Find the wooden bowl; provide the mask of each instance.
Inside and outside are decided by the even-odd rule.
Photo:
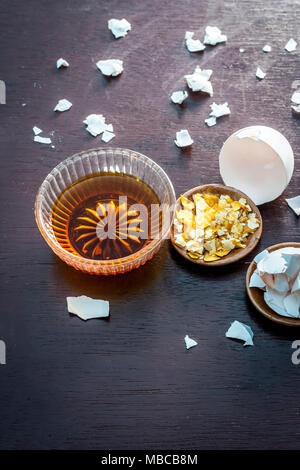
[[[253,260],[248,268],[246,276],[246,289],[249,297],[252,303],[260,313],[271,320],[275,322],[283,325],[292,326],[300,326],[300,318],[295,318],[285,317],[280,315],[276,313],[265,303],[264,298],[264,291],[258,288],[254,287],[249,287],[250,278],[256,268],[256,264]],[[293,247],[300,248],[300,243],[291,242],[289,243],[280,243],[269,247],[266,249],[270,252],[286,247]]]
[[[245,239],[246,247],[244,248],[237,248],[231,251],[228,255],[215,261],[207,262],[201,259],[192,259],[183,248],[180,247],[175,244],[174,233],[174,225],[172,225],[170,235],[171,242],[178,253],[188,260],[199,265],[210,266],[222,266],[230,264],[239,260],[248,255],[256,246],[262,234],[262,219],[258,208],[250,198],[242,192],[232,187],[219,184],[207,184],[193,188],[183,194],[183,196],[190,199],[193,194],[198,193],[206,193],[219,196],[223,194],[228,195],[234,200],[238,200],[241,198],[245,198],[261,224],[254,233],[247,235],[249,236]],[[180,209],[181,205],[180,198],[178,198],[176,202],[176,210]]]

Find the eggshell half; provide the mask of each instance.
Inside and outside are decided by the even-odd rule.
[[[220,152],[219,159],[219,165],[221,177],[226,185],[234,187],[244,192],[258,205],[271,201],[280,196],[290,182],[294,168],[294,157],[292,148],[286,138],[278,131],[270,127],[257,125],[241,129],[232,134],[224,143]]]

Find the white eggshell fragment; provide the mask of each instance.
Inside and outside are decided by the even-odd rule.
[[[123,37],[125,37],[127,34],[131,29],[131,24],[124,18],[120,20],[118,19],[113,19],[115,18],[108,20],[108,28],[112,33],[115,37],[117,39]]]
[[[270,45],[267,44],[262,48],[263,52],[268,53],[272,51],[272,49]]]
[[[261,80],[265,78],[266,74],[266,73],[262,71],[260,67],[258,67],[256,71],[256,77]]]
[[[208,26],[207,26],[205,30],[204,44],[214,46],[219,43],[226,42],[227,40],[227,36],[221,33],[221,31],[218,27]]]
[[[106,124],[105,121],[105,117],[101,114],[92,114],[88,116],[87,116],[85,120],[83,121],[87,126],[86,130],[92,135],[95,137],[102,133],[106,131],[113,133],[113,128],[112,124]]]
[[[97,299],[93,299],[89,297],[83,295],[78,297],[67,297],[67,306],[69,313],[75,314],[83,320],[90,320],[88,319],[107,317],[109,316],[109,302],[104,300]]]
[[[235,320],[225,334],[226,337],[234,339],[238,339],[242,341],[244,341],[244,346],[250,345],[253,346],[253,337],[254,335],[252,330],[251,327],[243,323],[236,320]]]
[[[297,105],[300,105],[300,92],[296,91],[295,91],[292,96],[291,99],[292,102]]]
[[[289,206],[295,213],[298,217],[300,214],[300,195],[293,198],[286,199],[286,201]]]
[[[106,131],[103,132],[102,137],[102,142],[103,140],[106,144],[107,143],[115,137],[115,134],[106,130]]]
[[[197,345],[198,345],[198,343],[187,335],[186,335],[184,339],[185,340],[186,348],[187,349],[189,349]]]
[[[214,116],[210,117],[206,119],[205,118],[205,123],[206,123],[208,127],[212,127],[212,126],[216,125],[216,118],[217,117]]]
[[[291,108],[293,112],[297,115],[299,115],[300,113],[300,104],[298,105],[292,105]]]
[[[188,96],[188,93],[185,91],[176,91],[172,93],[171,97],[171,101],[176,104],[182,104],[184,100],[186,100]]]
[[[289,52],[291,52],[295,51],[297,46],[297,42],[292,38],[286,43],[285,48],[285,50]]]
[[[42,137],[39,135],[35,135],[34,137],[34,141],[38,143],[46,144],[50,144],[52,143],[51,138],[43,137]]]
[[[223,145],[219,157],[219,163],[220,173],[225,184],[236,188],[247,194],[257,205],[266,203],[275,199],[280,196],[290,182],[294,168],[294,157],[292,149],[286,138],[278,131],[269,127],[263,126],[252,126],[237,131],[228,138]]]
[[[261,289],[265,289],[266,285],[265,283],[260,276],[258,271],[256,268],[252,275],[249,282],[249,287],[256,287]]]
[[[57,61],[56,65],[57,67],[57,69],[64,67],[69,67],[69,63],[64,59],[63,58],[59,58]]]
[[[118,59],[109,59],[107,60],[101,60],[96,63],[97,68],[101,71],[102,74],[106,76],[110,76],[114,77],[117,76],[123,72],[123,61]]]
[[[206,47],[199,39],[197,40],[193,39],[194,33],[194,32],[187,31],[185,35],[186,46],[190,53],[191,52],[199,52],[203,51]]]
[[[36,126],[34,126],[32,130],[33,130],[34,135],[37,135],[43,132],[41,129]]]
[[[176,138],[174,141],[178,148],[179,147],[186,147],[192,145],[194,141],[193,140],[190,136],[188,130],[182,130],[176,133]]]
[[[185,75],[185,78],[190,89],[195,92],[201,91],[210,95],[211,96],[213,96],[213,90],[211,82],[209,80],[212,74],[212,70],[208,69],[207,70],[203,70],[198,66],[195,67],[194,73],[189,75]]]
[[[69,100],[65,99],[61,99],[57,104],[54,109],[54,111],[56,111],[63,112],[68,110],[72,107],[72,103]]]

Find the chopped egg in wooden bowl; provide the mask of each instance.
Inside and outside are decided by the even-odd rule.
[[[200,265],[217,266],[229,264],[241,259],[252,251],[258,243],[262,233],[262,219],[259,211],[255,204],[242,192],[234,188],[218,184],[207,184],[192,189],[180,196],[176,203],[176,212],[171,231],[171,241],[176,250],[187,259]]]

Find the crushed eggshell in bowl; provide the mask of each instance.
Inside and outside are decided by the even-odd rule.
[[[217,184],[208,184],[191,189],[179,197],[176,206],[176,213],[171,232],[171,241],[177,251],[184,257],[197,264],[215,266],[225,265],[236,261],[250,253],[260,239],[262,231],[262,220],[259,210],[251,200],[243,193],[233,188]]]
[[[300,326],[300,243],[294,242],[273,245],[264,250],[255,257],[249,266],[246,276],[246,289],[249,297],[252,303],[260,313],[274,322],[289,326]]]

